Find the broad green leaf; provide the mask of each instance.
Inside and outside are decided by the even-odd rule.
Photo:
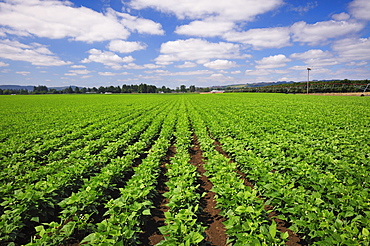
[[[141,213],[144,215],[151,215],[150,209],[146,209]]]
[[[284,240],[288,238],[289,236],[288,231],[285,231],[287,232],[281,233],[281,238]]]
[[[370,236],[369,235],[369,230],[367,228],[363,228],[362,230],[362,234],[366,237]]]
[[[31,221],[38,222],[39,224],[40,220],[39,222],[39,217],[33,217],[32,216]]]
[[[276,223],[273,219],[272,222],[270,226],[269,227],[269,232],[272,238],[275,238],[277,229],[276,227]]]

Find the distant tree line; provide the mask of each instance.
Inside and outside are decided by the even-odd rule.
[[[171,89],[165,86],[157,87],[153,85],[147,85],[142,83],[138,85],[127,85],[125,84],[121,86],[109,86],[91,87],[81,87],[83,88],[69,86],[65,89],[59,90],[52,88],[49,89],[48,87],[43,85],[35,86],[32,91],[30,91],[23,89],[19,90],[9,89],[4,90],[0,89],[0,95],[22,94],[26,95],[27,94],[73,94],[104,93],[172,93],[176,92],[178,93],[197,92],[197,91],[201,92],[210,91],[210,88],[196,88],[193,84],[187,88],[184,84],[175,89]]]
[[[318,81],[309,81],[309,93],[332,93],[359,92],[363,92],[366,86],[370,81],[368,80],[351,80],[346,79],[342,80]],[[253,92],[276,93],[307,93],[307,82],[299,82],[297,83],[290,83],[274,85],[265,86],[257,87],[246,87],[238,89],[226,88],[226,91],[239,92]]]

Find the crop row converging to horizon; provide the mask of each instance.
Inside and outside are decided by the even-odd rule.
[[[1,96],[0,147],[1,186],[0,191],[0,245],[182,245],[312,245],[370,245],[370,160],[370,97],[316,96],[285,94],[239,93],[227,94],[67,95]]]

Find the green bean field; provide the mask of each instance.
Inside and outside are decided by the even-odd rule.
[[[247,93],[191,94],[174,93],[170,94],[124,94],[28,95],[0,96],[0,216],[0,245],[168,245],[179,246],[202,245],[254,245],[370,245],[370,97]]]

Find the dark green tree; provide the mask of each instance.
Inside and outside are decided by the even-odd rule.
[[[48,88],[45,86],[40,85],[38,86],[34,86],[33,91],[34,94],[44,94],[48,93]]]
[[[98,90],[99,93],[105,93],[106,92],[106,88],[102,86],[100,86]]]
[[[66,87],[66,93],[70,94],[74,92],[71,86],[70,85],[67,89]]]
[[[147,84],[143,84],[141,83],[138,88],[138,93],[147,93],[148,92],[148,88]]]
[[[186,92],[187,90],[185,85],[180,85],[180,92]]]

